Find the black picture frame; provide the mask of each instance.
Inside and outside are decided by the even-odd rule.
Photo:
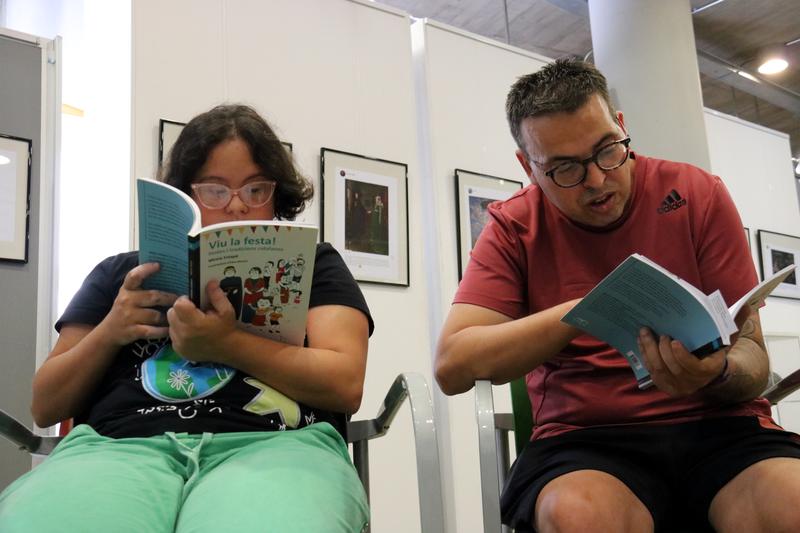
[[[800,265],[800,237],[786,234],[759,229],[757,235],[759,258],[759,263],[761,279],[765,280],[765,276],[770,276],[782,268],[791,264]],[[769,295],[773,297],[795,299],[800,299],[800,273],[796,270]]]
[[[410,286],[408,191],[408,164],[329,148],[322,147],[320,153],[321,198],[320,205],[320,221],[322,239],[331,243],[341,254],[356,280],[362,282],[406,287]]]
[[[0,134],[0,261],[24,264],[28,262],[30,233],[30,194],[33,153],[33,140],[8,134]]]
[[[469,260],[469,256],[478,236],[487,222],[486,217],[488,204],[494,201],[507,199],[524,186],[524,182],[456,168],[455,173],[455,205],[458,265],[458,279],[461,280]]]
[[[172,147],[186,123],[165,119],[159,119],[158,166],[161,166]]]
[[[165,119],[161,118],[159,122],[158,153],[158,166],[160,167],[163,163],[165,158],[169,153],[175,141],[182,130],[186,123]],[[292,143],[280,141],[290,154],[294,151]]]

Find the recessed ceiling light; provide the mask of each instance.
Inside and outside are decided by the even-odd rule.
[[[6,156],[4,156],[0,155],[0,165],[3,165],[10,164],[11,160]]]
[[[761,50],[757,57],[759,65],[758,70],[759,73],[767,75],[775,74],[784,71],[788,66],[788,62],[785,55],[786,53],[784,45],[779,44],[768,46]]]
[[[758,68],[758,72],[766,75],[775,74],[784,71],[788,67],[788,63],[785,59],[781,58],[771,58],[762,63]]]

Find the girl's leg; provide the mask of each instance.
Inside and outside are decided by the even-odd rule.
[[[33,470],[12,483],[0,496],[0,532],[12,533],[80,531],[85,532],[172,532],[180,505],[183,483],[181,463],[174,457],[174,446],[164,437],[125,439],[112,439],[100,436],[86,425],[75,428],[47,459]]]
[[[294,431],[252,434],[240,433],[215,436],[202,452],[205,464],[201,464],[201,475],[187,496],[180,514],[176,531],[182,533],[233,531],[267,531],[279,533],[300,532],[350,533],[362,531],[370,518],[365,494],[348,454],[346,445],[334,428],[325,422]]]

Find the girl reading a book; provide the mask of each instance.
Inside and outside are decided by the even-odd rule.
[[[142,282],[160,268],[156,263],[139,264],[136,251],[104,259],[91,273],[56,324],[60,337],[34,378],[32,414],[42,428],[72,417],[77,425],[43,463],[8,487],[0,496],[0,531],[245,531],[360,532],[368,520],[367,502],[341,435],[346,415],[358,410],[363,389],[368,339],[373,327],[366,301],[338,253],[327,243],[317,246],[304,346],[287,345],[237,328],[236,312],[217,281],[208,283],[209,309],[199,309],[186,297],[142,288]],[[312,185],[296,171],[290,156],[266,122],[251,107],[225,104],[193,118],[182,131],[163,170],[162,179],[190,195],[199,205],[204,226],[221,221],[294,218],[312,197]]]

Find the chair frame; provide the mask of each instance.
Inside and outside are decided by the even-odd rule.
[[[346,428],[347,442],[353,446],[353,462],[368,499],[370,494],[369,467],[369,440],[385,436],[405,399],[409,400],[414,429],[420,513],[420,524],[422,533],[441,533],[444,529],[443,503],[438,444],[431,395],[425,379],[417,373],[404,373],[397,376],[388,391],[374,419],[348,421]],[[34,434],[31,430],[0,409],[0,435],[11,441],[21,449],[35,455],[48,455],[64,437],[58,436],[42,436]]]
[[[526,387],[524,377],[511,382],[514,413],[496,413],[494,409],[493,388],[492,382],[488,380],[476,380],[475,385],[475,399],[478,428],[479,454],[483,516],[483,531],[487,533],[497,531],[504,533],[511,533],[512,529],[501,523],[500,508],[500,495],[510,469],[509,432],[522,425],[526,429],[532,427],[532,417],[529,405],[526,412],[520,413],[518,407],[520,392]],[[800,388],[800,368],[783,379],[775,373],[771,373],[769,384],[762,396],[774,405]],[[515,440],[518,456],[532,433],[529,429],[526,436],[515,432]]]

